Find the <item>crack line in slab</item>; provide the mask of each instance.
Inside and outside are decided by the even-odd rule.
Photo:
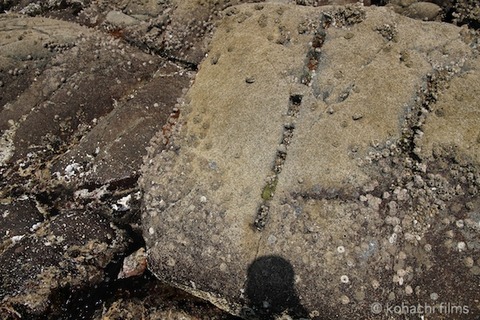
[[[299,94],[294,94],[290,96],[287,114],[292,121],[288,123],[284,124],[282,139],[278,147],[275,159],[272,167],[271,174],[267,179],[266,183],[262,190],[261,196],[262,202],[258,209],[253,225],[256,230],[261,231],[264,229],[268,219],[270,208],[270,204],[273,198],[283,166],[286,160],[288,148],[293,138],[295,128],[294,119],[298,117],[303,96]],[[305,64],[303,68],[303,74],[300,82],[307,86],[311,86],[313,78],[316,76],[316,71],[318,68],[320,58],[321,48],[325,42],[326,34],[326,29],[330,26],[332,18],[328,15],[322,14],[319,20],[319,26],[313,32],[313,38],[311,43],[311,47],[307,52]]]
[[[301,95],[290,95],[289,104],[287,115],[293,121],[284,124],[282,139],[278,147],[275,159],[272,167],[271,174],[267,179],[267,181],[262,191],[261,197],[263,201],[258,210],[254,223],[255,228],[260,231],[264,229],[267,221],[270,207],[270,203],[273,198],[280,174],[282,171],[287,155],[288,146],[289,146],[293,138],[295,127],[293,120],[297,118],[303,96]]]
[[[461,75],[462,71],[455,71],[452,66],[447,65],[439,68],[433,68],[433,72],[427,74],[425,84],[419,90],[415,104],[411,107],[405,118],[401,134],[400,145],[401,149],[414,164],[418,168],[422,163],[422,145],[421,141],[424,134],[424,127],[426,120],[430,113],[435,111],[434,106],[437,101],[439,93],[445,90],[452,79]]]

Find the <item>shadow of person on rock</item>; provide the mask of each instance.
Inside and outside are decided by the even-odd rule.
[[[277,316],[284,314],[288,314],[293,319],[309,319],[308,313],[301,304],[294,287],[294,271],[292,265],[282,257],[273,255],[259,257],[249,266],[247,276],[247,281],[245,293],[248,300],[248,306],[243,309],[243,316],[248,319],[273,320]]]

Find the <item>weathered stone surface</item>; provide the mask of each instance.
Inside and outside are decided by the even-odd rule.
[[[58,291],[70,289],[72,296],[81,292],[74,293],[87,284],[92,287],[103,281],[106,274],[104,269],[114,256],[125,249],[125,235],[123,231],[111,227],[109,221],[93,213],[85,213],[72,211],[55,218],[41,226],[36,233],[25,237],[6,249],[0,256],[0,269],[2,276],[0,291],[0,298],[4,307],[0,311],[3,319],[13,315],[10,311],[15,310],[34,316],[43,314],[50,308],[50,317],[61,314],[62,310],[68,308],[68,301],[51,301],[50,297]]]
[[[226,314],[191,296],[158,284],[148,270],[142,275],[118,279],[123,257],[145,245],[138,233],[141,195],[136,182],[144,149],[154,132],[163,130],[162,142],[174,141],[175,125],[181,108],[174,109],[177,100],[190,84],[198,63],[204,59],[217,20],[227,14],[240,23],[249,18],[235,8],[224,9],[249,0],[211,1],[101,0],[0,0],[0,223],[0,270],[10,270],[0,276],[1,291],[0,318],[139,318],[152,319],[165,318],[228,319]],[[312,187],[313,192],[301,192],[294,210],[302,212],[304,194],[328,198],[327,202],[351,192],[363,205],[384,208],[386,202],[389,215],[406,212],[400,219],[404,236],[412,241],[415,228],[422,228],[431,221],[414,214],[427,210],[432,215],[446,204],[455,217],[443,215],[445,227],[431,233],[429,243],[442,242],[447,234],[446,246],[455,245],[462,251],[474,242],[478,207],[471,195],[477,192],[474,159],[478,159],[474,142],[476,131],[468,129],[475,124],[475,114],[466,102],[459,107],[454,91],[469,97],[476,82],[475,74],[461,72],[478,69],[467,51],[465,66],[457,70],[464,47],[453,41],[448,49],[432,50],[431,61],[452,60],[451,66],[434,72],[424,80],[418,93],[422,107],[440,97],[434,109],[412,109],[412,117],[402,125],[402,143],[372,141],[368,156],[357,164],[373,161],[371,166],[353,172],[352,181],[361,186],[365,177],[369,181],[366,187],[335,190]],[[269,253],[248,266],[243,296],[251,309],[263,309],[265,297],[277,302],[269,307],[272,312],[288,309],[299,316],[308,313],[295,289],[303,283],[297,274],[298,263]],[[341,134],[365,122],[378,124],[368,112],[345,113],[338,106],[353,107],[347,103],[358,93],[348,85],[359,81],[347,77],[345,83],[333,72],[333,85],[310,72],[318,66],[318,56],[308,48],[310,40],[315,48],[321,45],[322,37],[314,38],[311,32],[317,28],[307,22],[299,25],[298,31],[306,33],[305,56],[294,61],[307,61],[301,70],[293,68],[300,82],[312,85],[315,99],[322,99],[333,108],[319,104],[333,120],[348,126],[335,132]],[[278,145],[277,165],[271,170],[282,170],[278,181],[273,177],[260,188],[260,198],[274,210],[278,190],[291,174],[294,154],[305,155],[292,145]],[[442,7],[442,14],[435,18],[478,28],[478,2],[473,0],[426,0]],[[453,274],[459,286],[463,284],[463,265],[478,273],[475,254],[451,263],[449,251],[442,255],[436,251],[431,274],[457,268]],[[312,115],[302,111],[309,96],[298,84],[286,96],[292,113]],[[74,226],[82,224],[78,231],[85,234],[84,243],[91,243],[80,254],[67,248],[77,246],[68,240],[62,249],[55,242],[68,237]],[[257,226],[269,231],[268,244],[280,242],[271,218],[264,209],[254,217]],[[105,255],[99,254],[98,235],[90,230],[105,234],[115,229],[121,235]],[[280,26],[266,38],[290,46],[297,30]],[[352,3],[358,0],[321,0],[311,1],[271,0],[265,2],[313,6]],[[364,5],[393,3],[401,13],[420,1],[410,0],[365,1]],[[141,274],[145,262],[142,257],[133,267],[125,257],[123,276]],[[265,14],[258,17],[258,25],[265,31],[281,20],[275,15]],[[378,30],[385,38],[397,42],[395,26],[389,24]],[[251,72],[242,80],[253,89],[263,82],[262,78]],[[460,31],[465,41],[475,48],[475,33],[465,27]],[[211,63],[222,65],[225,55],[220,50],[206,57]],[[116,12],[133,24],[126,25],[107,18],[108,12]],[[442,298],[443,282],[436,288],[426,275],[425,285]],[[350,16],[349,24],[364,19],[354,10],[346,10],[342,16]],[[384,218],[401,237],[396,217]],[[408,52],[399,58],[407,66],[415,66]],[[218,73],[227,80],[239,71],[232,66],[228,74]],[[385,145],[403,157],[388,158]],[[354,145],[350,150],[352,158],[365,150]],[[43,269],[41,276],[51,287],[32,280]],[[358,141],[366,140],[373,130],[363,130]],[[329,175],[332,184],[336,178],[320,168],[312,173]],[[346,44],[355,42],[353,34],[345,34]],[[369,51],[360,44],[350,51]],[[58,220],[65,228],[50,228]],[[296,127],[292,140],[301,143],[295,136],[301,133]],[[200,198],[201,205],[210,202],[210,197]],[[315,165],[314,157],[308,156],[306,163]],[[343,149],[349,139],[338,139]],[[255,9],[261,11],[265,4],[256,3]],[[341,54],[349,62],[357,57]],[[317,178],[299,180],[306,185]],[[22,264],[21,270],[11,268],[17,262]],[[245,55],[235,57],[238,61],[251,58]],[[284,163],[282,154],[286,150],[289,155]],[[343,165],[349,161],[337,154]],[[218,168],[217,162],[210,162],[209,167]],[[344,61],[333,59],[339,68]],[[231,265],[221,263],[221,271]],[[353,300],[345,294],[341,301]],[[203,83],[202,90],[213,90]],[[458,54],[449,54],[458,46]],[[271,286],[278,280],[283,286]],[[324,67],[325,75],[333,71]],[[277,272],[264,273],[266,268]],[[378,48],[378,42],[368,38]],[[409,292],[417,288],[404,287]],[[394,190],[383,194],[380,190]]]
[[[157,133],[146,159],[141,183],[145,192],[143,222],[150,269],[160,278],[246,318],[270,319],[285,312],[296,318],[390,318],[389,306],[446,303],[459,305],[463,312],[447,318],[474,319],[479,313],[479,287],[471,284],[477,282],[480,268],[479,238],[480,178],[478,153],[480,108],[474,92],[466,88],[478,84],[478,45],[461,29],[448,24],[422,22],[401,16],[386,8],[346,7],[326,7],[314,8],[266,3],[261,5],[243,5],[228,9],[213,38],[208,57],[201,65],[194,84],[188,93],[171,130]]]
[[[433,3],[425,2],[417,2],[410,5],[407,9],[403,11],[403,14],[409,17],[422,20],[432,21],[436,19],[441,11],[441,7]]]
[[[12,242],[18,241],[24,236],[32,232],[43,222],[44,218],[35,206],[35,203],[29,199],[23,199],[15,201],[8,202],[0,204],[0,231],[2,244],[0,244],[2,248],[7,246]]]
[[[161,65],[156,65],[157,70],[153,76],[143,83],[136,86],[134,91],[126,92],[127,96],[122,98],[118,101],[112,101],[114,108],[100,120],[96,119],[96,124],[76,145],[71,147],[68,153],[63,154],[52,166],[52,172],[57,173],[60,177],[66,175],[65,169],[68,165],[79,164],[83,166],[82,170],[86,174],[81,180],[102,184],[115,181],[137,177],[149,139],[164,125],[171,111],[177,103],[177,99],[182,95],[182,90],[190,85],[190,77],[189,72],[171,63],[161,62]]]
[[[149,279],[137,279],[133,284],[135,291],[139,292],[138,297],[124,296],[115,301],[101,312],[96,314],[91,318],[97,320],[114,319],[135,319],[190,320],[237,320],[237,319],[211,306],[208,302],[194,297],[178,289],[168,286],[151,276]]]
[[[0,89],[2,105],[0,121],[2,151],[0,155],[0,164],[20,162],[24,176],[39,169],[45,171],[43,175],[51,175],[61,182],[75,178],[83,183],[105,183],[137,176],[146,145],[152,135],[162,127],[185,87],[189,87],[190,77],[188,70],[160,58],[140,52],[116,39],[73,24],[44,18],[27,18],[5,15],[3,19],[6,43],[2,48],[2,70],[6,70],[1,79],[3,85]]]
[[[145,53],[110,35],[71,23],[52,19],[9,14],[0,16],[0,82],[0,219],[2,223],[0,251],[0,298],[2,302],[0,318],[16,315],[29,318],[57,318],[63,313],[73,313],[72,317],[83,318],[92,315],[101,295],[95,287],[110,287],[118,275],[121,256],[143,242],[134,234],[138,227],[138,204],[141,196],[136,183],[146,146],[154,133],[162,128],[184,89],[190,85],[191,72],[163,58]],[[84,291],[92,291],[91,297],[81,302]]]
[[[19,94],[33,84],[35,77],[45,69],[45,65],[50,62],[53,57],[60,52],[70,49],[86,30],[84,28],[61,21],[41,18],[33,18],[25,19],[21,17],[10,15],[0,15],[0,31],[3,35],[0,39],[0,81],[2,82],[0,98],[2,116],[0,118],[0,130],[5,130],[8,126],[7,121],[11,119],[16,120],[8,113],[9,105]],[[28,97],[17,109],[28,110],[27,108],[41,100],[42,95],[49,95],[60,84],[58,79],[53,78],[49,83],[43,84],[42,88],[36,88],[36,92]]]
[[[421,131],[424,137],[419,144],[421,149],[419,152],[422,157],[428,158],[434,155],[436,147],[443,145],[451,146],[456,150],[458,158],[464,158],[461,163],[480,163],[480,130],[478,119],[480,113],[478,99],[480,92],[480,60],[477,56],[476,58],[467,60],[464,67],[465,72],[448,82],[448,87],[443,90],[439,95],[438,100],[433,109],[429,117],[425,120],[425,124]]]
[[[134,25],[139,23],[138,19],[136,19],[119,11],[114,11],[114,10],[109,12],[106,16],[106,21],[114,26],[119,27],[124,27]]]
[[[361,3],[365,5],[370,5],[371,1],[369,0],[355,1],[357,0],[296,0],[295,3],[299,5],[313,6],[336,5],[342,5],[356,3]],[[289,1],[285,2],[283,3],[289,3],[287,2]]]
[[[454,2],[453,7],[453,21],[458,24],[461,25],[467,24],[473,27],[478,29],[480,26],[480,2],[473,0],[462,0]]]

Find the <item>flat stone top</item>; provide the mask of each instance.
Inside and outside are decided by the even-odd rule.
[[[235,314],[266,319],[286,312],[295,318],[346,318],[389,317],[387,305],[435,303],[434,296],[466,307],[471,311],[465,318],[478,312],[479,287],[462,285],[475,282],[480,273],[479,236],[480,227],[479,170],[480,104],[468,87],[479,87],[477,51],[462,29],[446,24],[420,22],[397,15],[386,8],[364,7],[307,7],[266,3],[237,6],[227,9],[195,80],[178,111],[152,141],[145,162],[141,183],[145,191],[143,223],[151,270],[160,278],[192,292]]]

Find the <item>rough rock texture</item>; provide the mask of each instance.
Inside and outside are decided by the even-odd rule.
[[[123,232],[110,226],[108,220],[92,213],[86,213],[78,211],[71,211],[55,218],[39,227],[35,234],[28,236],[22,237],[4,251],[0,257],[0,270],[3,278],[0,292],[0,298],[5,306],[22,313],[27,309],[29,314],[40,316],[49,310],[53,310],[50,316],[60,316],[69,306],[69,302],[57,301],[47,299],[57,291],[68,288],[74,292],[85,285],[83,283],[98,284],[106,277],[104,270],[115,254],[123,251],[126,244]],[[4,309],[1,314],[6,315]]]
[[[73,319],[89,318],[100,305],[113,303],[105,298],[112,287],[128,287],[128,280],[115,281],[123,257],[144,243],[135,233],[139,223],[138,202],[141,196],[136,183],[145,147],[154,133],[162,128],[184,88],[190,85],[192,66],[174,62],[157,55],[153,56],[125,43],[121,31],[101,25],[106,14],[89,2],[73,3],[69,1],[47,2],[3,2],[0,10],[11,10],[37,17],[31,18],[9,14],[0,15],[0,104],[0,167],[1,223],[0,268],[3,272],[0,282],[1,318],[57,318],[65,315]],[[182,308],[166,304],[155,306],[156,312],[163,312],[171,318]],[[73,234],[68,228],[80,224],[71,214],[72,210],[85,213],[82,227]],[[108,235],[108,226],[122,234],[115,241],[106,242],[97,237]],[[68,22],[37,16],[42,14],[91,26],[98,22],[100,27],[97,31]],[[89,258],[86,264],[74,249],[77,234],[83,234],[81,255]],[[48,227],[54,221],[63,221],[65,228],[59,231]],[[199,313],[223,315],[210,307],[209,311]],[[88,232],[95,229],[101,223],[98,235]],[[128,10],[151,10],[140,3],[140,8]],[[110,1],[112,12],[118,3]],[[56,245],[51,240],[60,239]]]
[[[376,239],[386,232],[381,225],[373,236],[340,214],[351,211],[377,221],[376,206],[394,228],[390,241],[430,233],[429,244],[441,243],[447,234],[446,244],[464,252],[476,239],[471,230],[478,212],[475,198],[478,157],[475,102],[477,65],[474,59],[477,35],[470,28],[478,28],[478,2],[469,0],[417,0],[361,1],[365,4],[386,5],[404,15],[413,10],[415,19],[451,22],[462,26],[460,44],[440,25],[407,24],[395,14],[387,14],[376,28],[360,27],[365,17],[356,8],[320,18],[320,5],[358,3],[354,0],[271,0],[266,4],[251,0],[108,0],[0,0],[0,318],[5,319],[159,319],[228,319],[232,316],[156,279],[147,268],[140,220],[142,193],[137,183],[146,145],[157,131],[155,154],[171,142],[184,149],[174,123],[194,118],[186,127],[203,152],[189,146],[192,159],[215,156],[207,162],[197,161],[199,167],[217,172],[203,181],[204,187],[192,191],[193,200],[188,212],[220,205],[218,198],[254,212],[250,219],[226,217],[229,227],[197,246],[206,259],[225,258],[218,267],[201,271],[210,288],[224,287],[243,299],[245,317],[253,310],[265,318],[289,308],[291,314],[306,316],[311,310],[297,290],[307,281],[297,276],[300,263],[259,246],[259,258],[244,268],[245,284],[228,276],[234,256],[252,259],[249,246],[281,243],[282,236],[302,230],[328,246],[337,238],[320,236],[317,228],[329,227],[332,235],[340,232],[314,214],[316,228],[303,221],[281,234],[271,212],[278,212],[278,200],[293,207],[299,217],[308,209],[316,213],[320,199],[335,209],[334,198],[346,206],[335,219],[357,231],[348,231],[348,243],[366,234]],[[381,123],[376,113],[355,107],[368,98],[376,111],[383,102],[400,114],[404,108],[392,106],[376,92],[390,91],[390,86],[399,92],[386,95],[400,100],[411,94],[421,100],[407,103],[413,116],[400,125],[402,142],[374,140],[367,143],[371,135],[388,132],[395,120],[387,111]],[[457,268],[448,281],[464,285],[463,265],[478,273],[476,251],[452,262],[447,248],[443,257],[433,249],[435,263],[423,281],[432,289],[431,273]],[[166,234],[182,243],[202,232],[207,237],[210,226],[221,226],[214,209],[206,213],[206,223],[183,213],[174,219],[198,221],[198,231],[170,229]],[[400,256],[397,279],[409,293],[401,278],[413,260],[407,247]],[[180,103],[204,60],[197,84],[186,99],[192,101],[190,118]],[[169,190],[183,193],[198,182],[186,176],[186,185],[175,185],[178,177],[170,175]],[[334,184],[347,175],[353,185],[338,190],[323,188],[311,181]],[[304,184],[290,199],[279,195],[293,178]],[[242,236],[237,231],[252,224],[263,233],[248,231],[240,242],[223,240]],[[318,137],[309,136],[308,124],[331,140],[334,147]],[[318,146],[325,149],[323,159],[301,149]],[[393,76],[384,83],[376,72],[385,66]],[[190,291],[190,266],[184,270],[177,268]],[[369,41],[385,60],[379,60],[359,39]],[[243,2],[257,2],[249,12],[232,6]],[[409,217],[425,210],[436,216],[418,218],[410,223]],[[274,3],[296,5],[298,12],[270,6]],[[399,59],[411,72],[396,73],[395,62]],[[446,228],[426,227],[440,215]],[[348,254],[347,265],[351,266],[351,249],[344,244],[336,250]],[[208,45],[218,23],[223,25],[213,46]],[[430,37],[438,39],[423,46],[424,34],[438,28]],[[377,260],[368,264],[367,277],[377,272]],[[450,46],[431,48],[448,34]],[[217,255],[217,248],[235,248],[230,255]],[[442,300],[443,284],[431,296]],[[349,157],[363,167],[347,171],[343,166],[355,167]],[[244,145],[232,143],[240,135],[228,128],[241,133]],[[373,62],[361,69],[360,57]],[[410,48],[397,54],[409,37]],[[344,35],[337,28],[358,28]],[[342,314],[341,310],[329,307],[322,311]],[[445,204],[451,215],[437,213]],[[190,159],[182,158],[178,166],[188,166]],[[358,145],[350,144],[358,128]],[[244,161],[256,161],[251,172]],[[341,301],[354,301],[347,291]],[[261,210],[251,204],[260,197]],[[315,116],[325,127],[305,117]],[[281,249],[290,255],[299,248]],[[364,123],[374,123],[376,127],[367,130]],[[349,147],[348,157],[338,151]],[[159,230],[144,226],[148,234]],[[368,250],[364,241],[357,251]],[[303,169],[302,160],[314,170]],[[154,207],[168,203],[155,200]],[[386,146],[395,154],[388,158]],[[332,175],[325,166],[338,170]],[[174,170],[170,164],[161,170]],[[451,199],[453,185],[457,196]]]
[[[117,37],[64,21],[46,18],[5,14],[0,16],[0,175],[0,219],[1,223],[0,268],[2,275],[0,282],[1,318],[21,316],[29,318],[56,318],[65,313],[76,319],[89,317],[102,300],[98,287],[105,291],[114,281],[123,257],[144,243],[138,235],[140,193],[136,183],[146,146],[154,133],[162,128],[184,89],[190,85],[192,73],[190,69],[161,57],[151,55],[127,44]],[[82,298],[85,291],[93,292],[87,299]]]
[[[83,319],[126,315],[114,305],[143,305],[130,313],[133,318],[164,316],[168,319],[196,317],[226,319],[229,315],[186,294],[181,300],[173,297],[183,295],[178,290],[168,295],[169,285],[159,285],[145,268],[146,262],[139,257],[136,265],[129,265],[129,254],[145,245],[141,236],[139,206],[141,195],[137,183],[145,148],[155,132],[169,129],[168,116],[176,116],[175,105],[195,76],[196,63],[180,54],[194,50],[183,40],[187,36],[202,44],[195,52],[198,62],[203,57],[211,28],[215,17],[205,24],[210,12],[218,12],[230,4],[208,3],[208,10],[197,10],[205,5],[194,1],[183,12],[175,9],[188,4],[157,1],[74,1],[0,1],[0,8],[0,45],[0,219],[1,223],[0,266],[2,273],[0,280],[0,318],[56,319],[60,318]],[[182,22],[174,27],[173,22],[199,18],[191,13],[201,13],[202,32],[184,34]],[[167,30],[177,37],[169,42],[178,51],[172,51],[164,41]],[[69,228],[78,225],[78,214],[82,216],[82,226],[73,235]],[[48,227],[55,221],[61,221],[66,226],[60,230]],[[112,230],[117,234],[116,241],[102,239]],[[139,282],[152,290],[140,291],[135,287]],[[150,295],[161,297],[150,304]],[[81,256],[73,248],[81,246]]]
[[[453,8],[453,12],[452,14],[454,22],[458,24],[467,24],[478,29],[480,26],[480,2],[473,0],[464,0],[460,1],[455,1]]]
[[[200,66],[194,83],[182,103],[170,129],[157,134],[146,158],[141,181],[144,192],[143,228],[148,250],[149,267],[157,277],[211,301],[222,308],[245,318],[273,319],[273,315],[288,313],[295,318],[331,319],[336,317],[365,319],[398,316],[392,306],[435,305],[451,303],[462,310],[454,314],[437,314],[438,319],[476,319],[480,313],[478,280],[480,272],[479,234],[480,230],[479,105],[475,88],[479,87],[477,38],[466,29],[447,24],[414,20],[396,14],[387,8],[368,7],[308,7],[266,3],[228,8],[213,38],[208,57]]]

